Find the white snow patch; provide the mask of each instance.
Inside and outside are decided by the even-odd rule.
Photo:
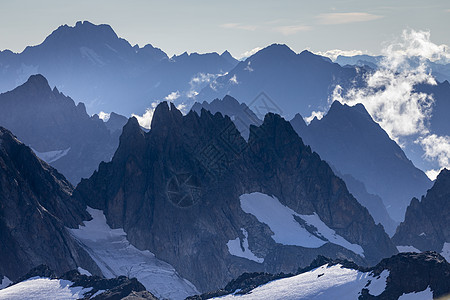
[[[41,159],[48,163],[50,163],[54,162],[67,155],[71,148],[70,147],[64,150],[57,150],[45,152],[39,152],[32,148],[31,148],[36,155],[37,156]]]
[[[77,268],[79,273],[82,275],[92,276],[92,274],[88,271],[80,267]]]
[[[89,292],[93,288],[71,287],[73,282],[67,280],[53,279],[37,277],[33,277],[28,280],[16,284],[4,289],[0,290],[0,299],[16,300],[26,299],[30,300],[51,299],[76,299],[83,298],[85,293]]]
[[[397,250],[401,253],[406,252],[411,252],[420,253],[422,252],[418,249],[412,246],[407,245],[405,246],[397,246]]]
[[[371,282],[367,288],[369,290],[369,294],[373,295],[374,296],[379,296],[386,288],[387,281],[386,283],[386,281],[390,274],[389,270],[383,270],[379,276],[371,281]]]
[[[241,242],[239,237],[233,240],[228,241],[227,246],[230,254],[239,257],[245,258],[259,263],[263,263],[264,262],[264,258],[260,258],[255,255],[251,251],[249,248],[248,241],[248,235],[247,231],[243,228],[240,228],[244,235],[244,238],[242,242],[242,246],[241,247]]]
[[[291,277],[273,281],[258,287],[251,291],[251,293],[243,295],[228,295],[219,299],[240,299],[244,300],[251,299],[282,299],[286,300],[313,299],[318,300],[341,299],[347,299],[352,300],[357,299],[361,291],[367,284],[370,279],[373,283],[375,279],[371,273],[364,273],[356,270],[344,268],[339,264],[332,266],[325,265],[308,272]],[[375,289],[379,293],[378,285]]]
[[[79,229],[68,229],[81,245],[89,254],[97,264],[105,277],[112,278],[122,275],[130,277],[135,277],[152,293],[159,298],[178,299],[184,299],[189,296],[199,293],[195,286],[185,279],[181,277],[171,265],[156,258],[154,254],[147,250],[143,251],[139,250],[130,244],[123,229],[111,229],[107,223],[103,211],[94,209],[88,207],[87,210],[93,219],[89,221],[84,222],[84,226],[80,226]]]
[[[8,277],[4,276],[2,279],[2,281],[0,281],[0,290],[5,288],[11,284],[12,283],[13,283]]]
[[[450,243],[446,242],[445,242],[442,249],[441,254],[447,261],[448,262],[450,263]]]
[[[326,224],[322,222],[317,214],[309,215],[300,215],[288,207],[281,204],[277,198],[257,192],[249,194],[244,194],[240,196],[241,207],[244,212],[254,215],[259,221],[268,225],[274,234],[272,237],[275,242],[286,245],[292,245],[310,248],[318,248],[328,242],[336,244],[348,249],[359,255],[364,256],[362,247],[356,244],[352,244],[337,234],[330,228]],[[296,221],[294,217],[295,216],[304,220],[306,224],[314,226],[317,230],[312,234]]]
[[[330,242],[341,246],[363,257],[364,257],[364,251],[360,245],[350,243],[340,235],[336,234],[336,232],[330,228],[324,223],[322,221],[318,215],[315,213],[312,215],[304,215],[296,214],[301,218],[309,225],[313,226],[318,230],[314,233],[325,238]]]
[[[401,295],[398,299],[399,300],[432,300],[433,298],[433,294],[429,286],[428,288],[423,291],[416,293],[410,293]]]

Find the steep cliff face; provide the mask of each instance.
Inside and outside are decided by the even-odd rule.
[[[219,287],[245,271],[291,272],[310,261],[318,254],[351,259],[361,263],[375,262],[397,251],[380,225],[376,226],[371,216],[348,192],[342,180],[335,176],[329,166],[306,146],[288,123],[278,115],[268,114],[260,127],[251,126],[248,142],[243,139],[230,118],[202,110],[200,116],[193,111],[184,117],[172,104],[162,103],[155,110],[150,132],[144,133],[134,118],[130,119],[123,131],[118,150],[110,163],[102,163],[90,179],[82,180],[74,192],[75,199],[86,202],[91,207],[103,210],[111,227],[124,228],[130,241],[140,249],[147,249],[176,268],[179,273],[204,291]],[[282,231],[278,222],[288,222]]]
[[[31,268],[44,263],[61,273],[80,266],[94,271],[98,269],[86,253],[75,243],[64,227],[74,227],[84,219],[90,218],[80,204],[70,198],[73,187],[67,180],[54,169],[34,155],[31,149],[21,143],[7,130],[0,126],[0,270],[1,274],[13,280],[24,274]]]
[[[401,246],[412,246],[422,251],[430,250],[442,252],[446,243],[450,245],[450,187],[450,171],[444,168],[437,178],[432,188],[428,190],[427,194],[420,201],[416,198],[412,199],[411,204],[408,206],[405,217],[405,221],[400,224],[393,238],[395,244]]]

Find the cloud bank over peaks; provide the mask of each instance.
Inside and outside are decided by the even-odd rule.
[[[434,44],[430,39],[430,32],[409,30],[404,30],[400,39],[389,44],[382,51],[383,57],[379,69],[366,75],[366,87],[359,89],[353,89],[343,94],[340,85],[336,87],[331,100],[351,105],[362,103],[374,119],[389,135],[393,139],[401,145],[406,138],[414,138],[416,143],[422,146],[425,153],[424,158],[433,161],[438,161],[440,168],[449,167],[450,147],[450,136],[438,136],[430,132],[428,123],[432,113],[432,107],[434,100],[432,95],[415,91],[415,87],[419,84],[428,84],[435,85],[436,81],[426,69],[426,60],[437,60],[448,59],[450,55],[448,46]],[[437,170],[426,174],[432,176]],[[412,57],[415,63],[411,65]]]

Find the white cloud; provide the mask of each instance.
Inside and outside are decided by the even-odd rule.
[[[305,117],[304,120],[307,124],[311,124],[310,123],[314,118],[318,118],[316,119],[321,120],[323,117],[325,113],[324,111],[313,111],[309,117]]]
[[[165,100],[169,101],[173,101],[179,98],[180,96],[180,95],[179,91],[175,91],[177,92],[173,92],[169,94],[169,95],[164,98]]]
[[[186,97],[194,99],[196,95],[198,95],[197,89],[198,90],[202,88],[209,83],[212,84],[217,77],[226,75],[228,73],[220,74],[203,73],[199,73],[192,77],[189,83],[190,85],[190,90],[186,93]]]
[[[132,114],[133,117],[136,117],[137,121],[138,120],[139,125],[147,129],[150,129],[151,127],[151,123],[155,109],[157,106],[159,102],[153,102],[151,105],[151,107],[146,109],[145,113],[141,116],[140,115]]]
[[[312,28],[311,26],[301,25],[287,25],[285,26],[279,26],[274,28],[273,30],[286,36],[291,35],[293,35],[299,32],[302,32],[311,30]]]
[[[229,80],[230,83],[234,84],[238,84],[237,78],[235,73]]]
[[[425,83],[430,84],[436,84],[434,78],[427,72],[425,63],[427,59],[438,59],[448,57],[449,53],[447,45],[437,45],[431,42],[429,32],[409,30],[404,30],[400,40],[390,44],[383,50],[384,57],[380,64],[380,68],[366,77],[366,88],[349,90],[344,96],[341,89],[338,85],[333,94],[333,99],[351,105],[362,103],[371,115],[374,120],[378,122],[390,137],[401,144],[401,139],[408,136],[416,139],[416,143],[421,145],[425,154],[425,159],[438,162],[440,167],[448,167],[450,154],[450,138],[446,136],[438,136],[430,132],[427,122],[431,116],[434,99],[432,95],[417,92],[414,87],[419,84]],[[413,66],[409,63],[414,56],[419,63]],[[427,173],[432,177],[437,171],[431,170]]]
[[[251,61],[248,61],[247,66],[243,69],[249,72],[253,72],[254,70],[251,66]]]
[[[108,113],[106,113],[102,111],[98,113],[99,118],[105,122],[109,120],[110,116],[110,114]]]
[[[333,61],[335,61],[336,60],[338,56],[353,56],[357,55],[370,54],[366,51],[356,50],[349,50],[331,49],[333,50],[321,51],[314,51],[314,53],[323,56],[328,57]]]
[[[260,47],[257,47],[255,48],[254,48],[241,54],[240,57],[238,57],[239,60],[243,60],[251,56],[264,48]]]
[[[328,25],[346,24],[350,23],[363,22],[375,20],[382,18],[384,16],[375,15],[363,12],[350,12],[346,13],[331,13],[321,14],[316,17],[319,24]]]
[[[435,134],[431,134],[424,137],[420,137],[416,142],[421,145],[425,152],[425,158],[431,160],[437,160],[441,167],[450,168],[450,136],[438,136]]]
[[[220,27],[228,29],[238,29],[250,31],[254,31],[259,27],[255,25],[251,25],[239,23],[224,23],[226,24],[221,24]]]

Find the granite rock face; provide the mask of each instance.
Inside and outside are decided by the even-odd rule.
[[[432,188],[428,190],[427,194],[420,201],[416,198],[412,199],[411,204],[408,206],[405,217],[405,221],[400,224],[393,238],[395,244],[401,246],[412,246],[422,251],[432,250],[433,251],[441,252],[445,243],[450,243],[450,171],[444,168],[437,178]]]
[[[268,114],[260,127],[251,126],[248,142],[243,139],[229,117],[202,110],[200,115],[192,111],[184,117],[174,106],[163,102],[155,110],[150,131],[144,134],[135,118],[131,118],[123,130],[119,147],[110,163],[102,163],[90,179],[80,181],[72,197],[94,208],[103,210],[111,227],[124,229],[130,242],[140,249],[147,249],[176,268],[180,275],[194,283],[199,290],[205,291],[217,288],[244,272],[267,271],[275,273],[296,271],[298,267],[308,263],[319,254],[350,259],[363,264],[374,263],[395,253],[395,248],[381,226],[377,226],[368,212],[348,192],[343,181],[334,175],[330,167],[306,146],[288,123],[278,115]],[[317,249],[276,243],[270,227],[242,209],[240,199],[242,194],[258,192],[277,197],[281,203],[300,214],[310,215],[316,213],[327,226],[351,243],[360,245],[364,251],[364,257],[334,243],[326,243]],[[230,255],[227,243],[238,238],[243,252],[247,241],[249,250],[263,262]]]
[[[129,278],[125,276],[120,276],[115,278],[107,279],[97,276],[81,274],[78,270],[75,269],[58,276],[55,271],[43,264],[32,269],[25,275],[19,279],[13,284],[16,284],[34,277],[38,277],[52,279],[57,279],[66,280],[71,282],[70,288],[75,287],[81,287],[89,290],[84,293],[81,299],[111,300],[118,299],[146,299],[155,300],[159,299],[146,290],[144,286],[135,278]]]
[[[118,145],[118,141],[121,131],[117,129],[125,121],[114,113],[107,125],[95,115],[91,117],[86,113],[86,109],[83,103],[76,105],[72,99],[62,94],[55,88],[51,89],[45,77],[41,75],[33,75],[24,84],[9,92],[0,95],[0,125],[10,130],[23,142],[32,148],[38,155],[49,163],[65,176],[69,181],[75,185],[83,178],[89,177],[98,166],[101,161],[110,161]]]
[[[0,270],[1,274],[14,281],[32,268],[40,264],[46,264],[61,274],[78,266],[91,270],[95,273],[98,269],[87,253],[79,247],[66,230],[66,227],[74,227],[89,217],[82,206],[71,198],[72,186],[63,176],[47,164],[36,157],[30,148],[20,142],[7,130],[0,126]]]

